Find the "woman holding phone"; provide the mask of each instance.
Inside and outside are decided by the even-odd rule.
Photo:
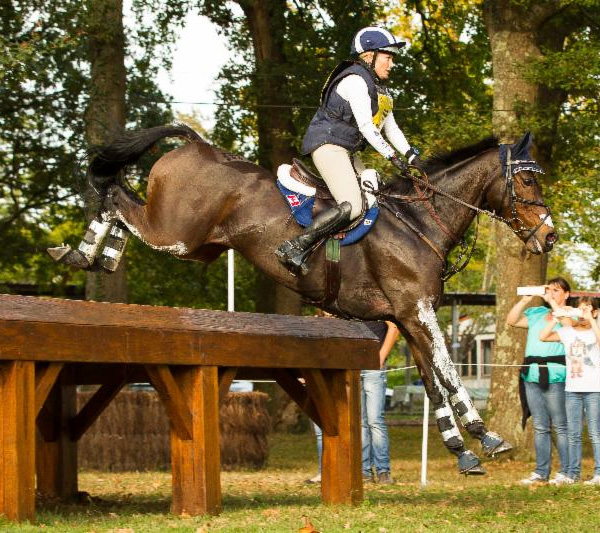
[[[507,325],[528,329],[524,363],[520,375],[520,394],[523,411],[523,429],[527,419],[531,414],[533,421],[536,468],[530,475],[521,481],[524,485],[549,481],[552,452],[552,427],[556,435],[556,447],[559,455],[560,467],[551,483],[560,483],[568,475],[568,455],[567,425],[565,407],[565,389],[566,367],[564,345],[559,342],[540,342],[540,334],[548,322],[553,321],[551,310],[565,307],[570,293],[570,286],[564,278],[558,277],[547,281],[543,298],[550,307],[545,306],[527,307],[533,299],[534,295],[524,295],[507,314]]]

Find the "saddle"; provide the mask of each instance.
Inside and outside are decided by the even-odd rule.
[[[277,185],[286,201],[297,223],[305,228],[312,222],[316,199],[328,204],[332,204],[334,200],[322,178],[313,173],[300,160],[294,159],[292,165],[281,165],[277,172]],[[373,226],[379,214],[379,208],[373,194],[363,188],[362,193],[363,204],[361,215],[353,221],[349,226],[333,237],[338,240],[343,247],[354,243],[363,238]]]
[[[308,186],[316,189],[316,194],[317,198],[326,199],[333,199],[332,195],[321,177],[316,175],[303,164],[300,160],[293,158],[290,174],[294,179]]]

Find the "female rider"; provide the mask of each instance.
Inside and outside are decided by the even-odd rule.
[[[351,60],[342,62],[330,74],[321,94],[321,104],[309,125],[302,144],[302,155],[311,154],[314,163],[338,205],[317,215],[310,226],[294,239],[284,242],[276,252],[279,259],[294,275],[306,274],[308,270],[304,262],[312,245],[322,238],[341,230],[360,215],[362,210],[362,197],[357,177],[366,169],[356,154],[365,148],[367,142],[383,156],[404,171],[405,166],[398,158],[397,152],[403,154],[411,165],[421,169],[422,164],[417,151],[409,145],[392,114],[393,101],[383,82],[388,79],[393,63],[393,57],[405,43],[399,41],[387,30],[377,27],[365,27],[356,34],[351,45]],[[380,135],[383,130],[391,145]]]

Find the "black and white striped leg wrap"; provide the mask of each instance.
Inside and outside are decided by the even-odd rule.
[[[474,406],[466,389],[461,386],[455,395],[450,396],[450,403],[465,428],[474,423],[483,423],[483,422],[478,412]]]
[[[123,255],[126,243],[130,233],[128,229],[120,222],[117,222],[112,228],[108,237],[107,237],[105,246],[102,251],[100,262],[102,268],[110,272],[114,272],[117,268]]]
[[[111,222],[102,220],[98,218],[94,218],[90,223],[81,243],[78,248],[78,250],[88,261],[91,265],[93,263],[99,248],[107,234],[111,226]]]
[[[436,421],[444,443],[447,449],[456,455],[458,455],[464,451],[464,442],[457,426],[455,422],[453,413],[451,408],[447,404],[442,407],[435,410]]]

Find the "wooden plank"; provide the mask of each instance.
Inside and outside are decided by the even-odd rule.
[[[68,423],[76,414],[76,386],[66,384],[64,371],[50,393],[44,406],[40,412],[37,420],[39,432],[37,437],[36,450],[36,467],[37,491],[47,497],[58,498],[64,501],[74,501],[78,493],[77,466],[77,442],[71,439],[68,429]]]
[[[35,414],[38,415],[58,377],[64,365],[63,363],[50,363],[44,368],[36,365]]]
[[[169,367],[165,365],[146,366],[146,368],[150,381],[158,393],[164,405],[171,422],[174,431],[178,434],[180,439],[189,441],[192,437],[192,415],[183,395],[173,376]]]
[[[192,414],[192,440],[182,439],[174,429],[171,432],[172,479],[172,513],[177,514],[198,515],[219,513],[221,509],[220,464],[220,439],[218,413],[219,409],[218,367],[182,367],[175,371],[175,378],[189,404],[189,409]]]
[[[126,383],[123,375],[117,371],[113,377],[112,381],[103,384],[94,394],[76,416],[71,419],[68,424],[68,428],[70,439],[75,442],[79,440],[83,435],[104,411]]]
[[[338,419],[336,411],[337,406],[332,395],[331,384],[327,382],[323,373],[320,369],[313,369],[308,368],[300,370],[305,380],[307,393],[311,398],[319,414],[322,424],[319,426],[330,435],[338,435]]]
[[[222,402],[228,393],[232,382],[235,378],[238,368],[236,367],[226,367],[228,368],[221,369],[219,373],[219,401]]]
[[[99,302],[92,302],[11,295],[0,295],[0,320],[78,325],[113,326],[130,328],[141,327],[150,330],[178,330],[202,332],[210,332],[222,334],[243,332],[244,336],[320,338],[357,339],[367,338],[377,339],[362,322],[330,318],[326,320],[320,318],[219,311]]]
[[[323,423],[314,402],[308,394],[304,385],[299,382],[298,378],[292,371],[284,369],[274,369],[272,372],[273,377],[280,386],[303,411],[321,428]]]
[[[332,368],[375,369],[379,367],[378,357],[379,343],[373,339],[309,338],[289,333],[285,336],[246,335],[243,331],[227,334],[212,332],[153,330],[129,327],[7,321],[0,321],[0,337],[7,340],[0,347],[0,360],[16,360],[23,359],[43,361],[102,363],[171,364],[295,368],[310,366],[316,368]],[[346,356],[349,351],[355,354],[351,359]]]
[[[339,431],[337,435],[331,435],[323,428],[322,480],[321,485],[323,502],[334,504],[357,504],[361,502],[363,497],[361,448],[360,376],[359,371],[347,370],[329,371],[332,396],[335,400],[337,424]]]
[[[0,380],[0,417],[2,421],[0,470],[2,475],[0,482],[0,513],[15,521],[28,520],[33,521],[35,517],[35,372],[34,363],[29,361],[12,361],[0,363],[0,372],[3,376]]]
[[[109,381],[114,377],[115,371],[115,364],[105,363],[67,363],[61,375],[64,384],[85,385],[100,385]],[[121,364],[118,368],[126,383],[149,383],[149,379],[146,371],[143,365],[139,364]]]

